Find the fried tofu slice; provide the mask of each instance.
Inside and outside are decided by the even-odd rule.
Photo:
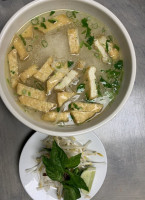
[[[65,122],[69,121],[69,117],[70,113],[68,112],[62,112],[58,113],[60,112],[56,112],[50,111],[52,112],[48,112],[47,114],[42,115],[42,119],[45,121],[52,122]]]
[[[46,98],[45,92],[43,91],[41,91],[37,89],[30,87],[27,86],[20,83],[18,83],[17,88],[17,94],[19,95],[28,96],[35,99],[41,100],[45,100]]]
[[[119,51],[115,48],[114,47],[113,43],[108,42],[108,51],[109,55],[113,60],[117,60],[119,57]]]
[[[12,88],[15,88],[17,86],[19,78],[18,75],[18,66],[17,55],[17,51],[18,50],[14,49],[8,54],[8,59],[9,67],[11,82]]]
[[[94,116],[96,112],[84,112],[76,111],[72,111],[70,112],[73,119],[75,123],[79,124],[84,122]]]
[[[32,38],[33,38],[33,29],[32,25],[29,25],[24,31],[22,34],[22,37],[27,39]]]
[[[56,104],[49,102],[43,101],[36,99],[34,99],[30,97],[24,96],[20,96],[19,99],[20,103],[25,106],[32,108],[39,111],[47,113],[48,111],[49,113],[49,110],[57,106],[56,105]]]
[[[34,65],[33,65],[31,66],[19,75],[21,80],[22,80],[23,83],[25,83],[27,79],[28,79],[38,72],[37,68],[38,70],[38,66]]]
[[[46,30],[43,26],[42,28],[41,25],[35,25],[35,27],[37,27],[39,31],[43,32],[44,34],[48,32],[52,31],[56,29],[69,24],[73,22],[66,16],[67,15],[62,14],[60,15],[59,15],[50,20],[54,20],[54,24],[53,21],[52,22],[52,23],[49,21],[44,22],[44,23],[46,27]]]
[[[52,76],[48,79],[47,84],[47,93],[49,94],[51,91],[61,80],[69,71],[67,63],[63,66],[65,67],[63,67],[59,70]]]
[[[98,95],[98,93],[96,85],[96,74],[95,76],[96,71],[96,67],[92,66],[88,68],[86,72],[86,77],[88,81],[88,89],[86,86],[86,92],[88,95],[89,99],[93,99],[97,97]]]
[[[83,112],[97,112],[97,113],[101,111],[103,107],[103,105],[102,104],[94,103],[90,103],[78,102],[75,102],[71,103],[71,109],[76,110]]]
[[[108,63],[109,59],[109,57],[106,51],[106,40],[107,40],[105,36],[103,36],[99,38],[94,40],[94,44],[95,48],[97,48],[101,54],[102,58],[102,60],[104,63]]]
[[[29,56],[29,54],[28,54],[24,45],[22,41],[19,37],[16,37],[13,42],[13,44],[18,53],[18,54],[20,58],[20,60],[26,60]]]
[[[48,59],[41,68],[39,71],[38,69],[38,71],[34,76],[34,77],[42,82],[45,82],[47,79],[51,74],[54,70],[51,66],[52,62],[53,62],[53,58],[51,57],[48,58]]]
[[[54,89],[56,90],[60,90],[59,91],[66,89],[64,88],[69,85],[74,79],[75,78],[78,76],[78,72],[74,71],[76,70],[71,70],[62,80],[58,85],[56,85]]]
[[[68,29],[68,38],[70,50],[71,55],[72,54],[79,54],[80,48],[79,40],[78,29],[71,28],[73,29]]]
[[[76,94],[73,92],[59,92],[61,93],[57,93],[58,106],[60,107],[68,100]]]

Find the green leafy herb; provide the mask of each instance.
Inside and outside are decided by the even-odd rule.
[[[69,68],[75,63],[73,61],[68,61],[68,68]]]
[[[119,60],[118,62],[114,64],[114,66],[115,68],[120,70],[121,68],[122,70],[123,64],[123,60]]]
[[[91,103],[95,102],[95,100],[93,100],[89,99],[89,96],[87,92],[85,95],[86,97],[86,101],[85,99],[86,102]]]
[[[39,18],[37,17],[31,20],[32,25],[38,25],[39,23]]]
[[[78,11],[72,11],[72,15],[75,19],[76,17],[76,13],[77,15]]]
[[[44,24],[43,22],[39,25],[45,29],[47,29],[46,24],[45,26],[45,22]]]
[[[89,50],[93,49],[92,48],[90,45],[84,42],[84,44],[88,49]]]
[[[50,14],[51,17],[55,12],[56,11],[51,11]]]
[[[45,17],[42,17],[42,22],[45,22],[46,21]]]
[[[70,157],[72,158],[67,159],[67,161],[65,163],[65,167],[68,168],[74,168],[78,166],[80,162],[81,154],[81,153],[75,156]]]
[[[64,196],[64,200],[75,200],[80,198],[81,197],[79,189],[75,187],[66,185],[63,185],[64,191],[63,190]]]
[[[22,35],[20,34],[19,36],[25,46],[26,46],[26,42]]]
[[[49,22],[54,24],[55,23],[58,21],[54,19],[48,19]]]
[[[11,70],[10,72],[13,74],[15,74],[15,71]]]
[[[120,50],[119,45],[118,47],[115,43],[113,46],[113,48],[114,48],[118,50],[119,51]]]
[[[12,46],[11,48],[13,51],[14,47],[14,46]]]
[[[73,104],[74,108],[78,110],[82,109],[80,108],[82,107],[78,107],[78,105],[74,103]]]
[[[103,34],[104,32],[105,34],[106,30],[103,26],[102,31]]]
[[[84,41],[81,41],[80,44],[80,48],[82,48],[84,44]]]
[[[85,30],[80,34],[85,34],[86,32],[86,30]]]
[[[44,48],[45,48],[49,45],[48,44],[46,40],[42,40],[41,43]]]
[[[26,49],[28,51],[26,52],[31,52],[33,50],[33,46],[32,45],[28,45]]]
[[[100,80],[100,81],[103,85],[104,87],[108,88],[112,88],[112,85],[106,81],[106,80],[101,77]]]
[[[36,30],[40,29],[38,27],[34,27],[35,31]]]
[[[108,54],[109,50],[109,46],[108,43],[110,43],[110,40],[106,40],[106,50]]]
[[[57,112],[60,112],[60,108],[58,107],[56,108]]]
[[[81,20],[82,26],[87,28],[88,26],[88,19],[86,18],[84,18]]]
[[[80,83],[77,87],[77,93],[82,93],[85,89],[85,84],[83,82],[81,85]]]
[[[98,96],[101,97],[102,96],[101,91],[100,84],[98,84],[97,88],[98,92]]]
[[[31,92],[29,90],[28,92],[28,96],[31,96]]]
[[[111,40],[109,41],[113,42],[113,36],[112,35],[108,35],[108,40]]]
[[[87,43],[91,46],[93,44],[94,40],[94,36],[90,36],[87,41]]]
[[[6,79],[8,84],[10,84],[10,80],[8,78]]]

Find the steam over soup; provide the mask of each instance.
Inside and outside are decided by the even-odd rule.
[[[83,123],[95,117],[102,112],[110,102],[114,100],[119,91],[123,74],[123,62],[120,48],[108,27],[104,26],[99,20],[84,13],[76,11],[66,10],[57,10],[42,14],[32,19],[23,26],[15,35],[9,47],[7,56],[9,72],[6,76],[9,76],[8,81],[12,89],[16,99],[20,106],[28,113],[37,119],[43,120],[47,123],[52,123],[60,125],[71,125]]]

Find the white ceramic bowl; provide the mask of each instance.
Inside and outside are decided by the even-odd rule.
[[[131,93],[134,84],[136,72],[136,58],[134,48],[132,42],[128,33],[123,25],[117,17],[110,11],[106,8],[100,4],[94,1],[90,0],[53,0],[38,0],[30,3],[25,6],[16,13],[7,23],[3,29],[0,36],[0,57],[1,61],[0,70],[0,89],[1,97],[7,107],[16,118],[29,127],[35,130],[40,132],[45,133],[52,135],[60,135],[66,136],[82,134],[97,128],[113,118],[121,109],[127,100]],[[121,88],[119,94],[113,103],[106,109],[97,117],[93,119],[89,122],[78,126],[68,127],[57,127],[51,126],[44,122],[38,121],[35,120],[22,110],[19,106],[15,101],[8,88],[5,75],[5,57],[7,49],[11,40],[13,36],[19,29],[19,28],[29,20],[37,15],[51,10],[55,10],[58,9],[70,9],[85,12],[101,20],[105,24],[112,29],[113,34],[119,42],[121,48],[123,53],[124,61],[124,76]]]

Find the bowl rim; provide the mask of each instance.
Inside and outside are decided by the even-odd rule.
[[[100,127],[109,121],[113,119],[116,115],[123,107],[124,105],[127,101],[132,91],[134,85],[136,74],[136,56],[134,46],[129,34],[125,27],[115,14],[114,14],[107,8],[101,4],[93,0],[73,0],[71,1],[80,2],[84,2],[88,4],[92,5],[108,15],[120,28],[122,30],[123,34],[125,37],[128,44],[129,50],[130,48],[131,56],[132,68],[130,81],[128,87],[128,89],[122,100],[115,110],[107,117],[96,125],[94,125],[84,130],[72,131],[70,131],[64,132],[60,130],[61,131],[46,130],[45,128],[41,128],[38,126],[33,124],[27,120],[25,119],[17,112],[15,110],[6,97],[5,93],[2,88],[1,83],[0,86],[0,94],[3,101],[6,106],[9,110],[17,119],[30,128],[35,130],[36,131],[51,135],[62,136],[62,132],[63,132],[63,137],[64,136],[77,135],[86,133],[94,130]],[[45,2],[52,1],[54,0],[34,0],[21,8],[10,18],[3,28],[0,35],[0,41],[1,41],[10,24],[22,13],[24,12],[30,7],[37,6],[35,5]],[[1,43],[0,46],[1,48]]]

